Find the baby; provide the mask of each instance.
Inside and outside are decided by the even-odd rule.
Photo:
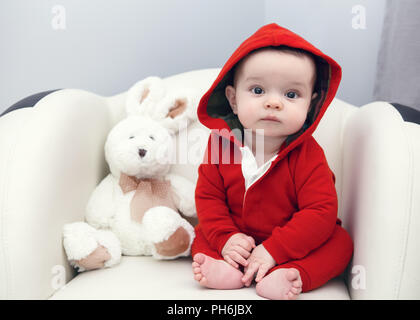
[[[334,184],[335,178],[328,165],[322,149],[311,135],[336,93],[341,77],[341,69],[337,63],[297,35],[275,24],[270,24],[263,27],[243,43],[228,60],[210,89],[201,99],[198,109],[199,120],[212,130],[203,163],[200,165],[196,191],[196,203],[199,222],[195,229],[196,235],[192,248],[194,279],[205,287],[219,289],[237,289],[251,284],[255,277],[257,294],[268,299],[296,299],[301,292],[309,291],[324,284],[344,271],[353,253],[352,241],[337,217],[337,197]],[[227,158],[233,159],[239,150],[241,157],[240,163],[221,161]]]

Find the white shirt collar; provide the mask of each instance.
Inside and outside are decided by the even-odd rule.
[[[241,165],[242,171],[245,181],[245,188],[246,190],[254,183],[261,178],[271,165],[272,161],[274,161],[278,154],[276,154],[262,165],[259,168],[255,158],[252,152],[247,145],[243,147],[239,147],[242,155],[242,160]]]

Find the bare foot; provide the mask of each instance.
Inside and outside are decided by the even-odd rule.
[[[302,283],[300,275],[298,270],[294,268],[288,268],[286,269],[278,269],[263,278],[256,286],[257,294],[261,296],[269,299],[278,300],[292,300],[296,299],[302,290]]]
[[[218,260],[201,253],[197,253],[193,258],[192,268],[194,275],[194,279],[199,282],[203,286],[215,289],[238,289],[244,286],[241,280],[243,273],[223,260]]]

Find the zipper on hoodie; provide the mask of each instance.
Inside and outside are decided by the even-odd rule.
[[[262,176],[257,180],[252,183],[245,191],[243,198],[242,207],[242,211],[245,212],[245,205],[246,195],[248,191],[264,178],[271,170],[273,166],[273,161],[270,166]]]

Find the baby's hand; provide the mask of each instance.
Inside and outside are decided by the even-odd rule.
[[[251,283],[254,275],[257,271],[257,275],[255,279],[257,283],[262,279],[269,270],[277,264],[274,259],[264,247],[261,243],[253,250],[250,256],[247,261],[248,261],[248,265],[245,269],[245,272],[242,280],[245,286],[249,286]]]
[[[255,248],[255,242],[253,238],[242,233],[237,233],[230,237],[224,246],[221,253],[226,262],[227,262],[235,268],[239,268],[238,263],[244,266],[246,266],[248,263],[246,259],[250,256],[252,249]]]

